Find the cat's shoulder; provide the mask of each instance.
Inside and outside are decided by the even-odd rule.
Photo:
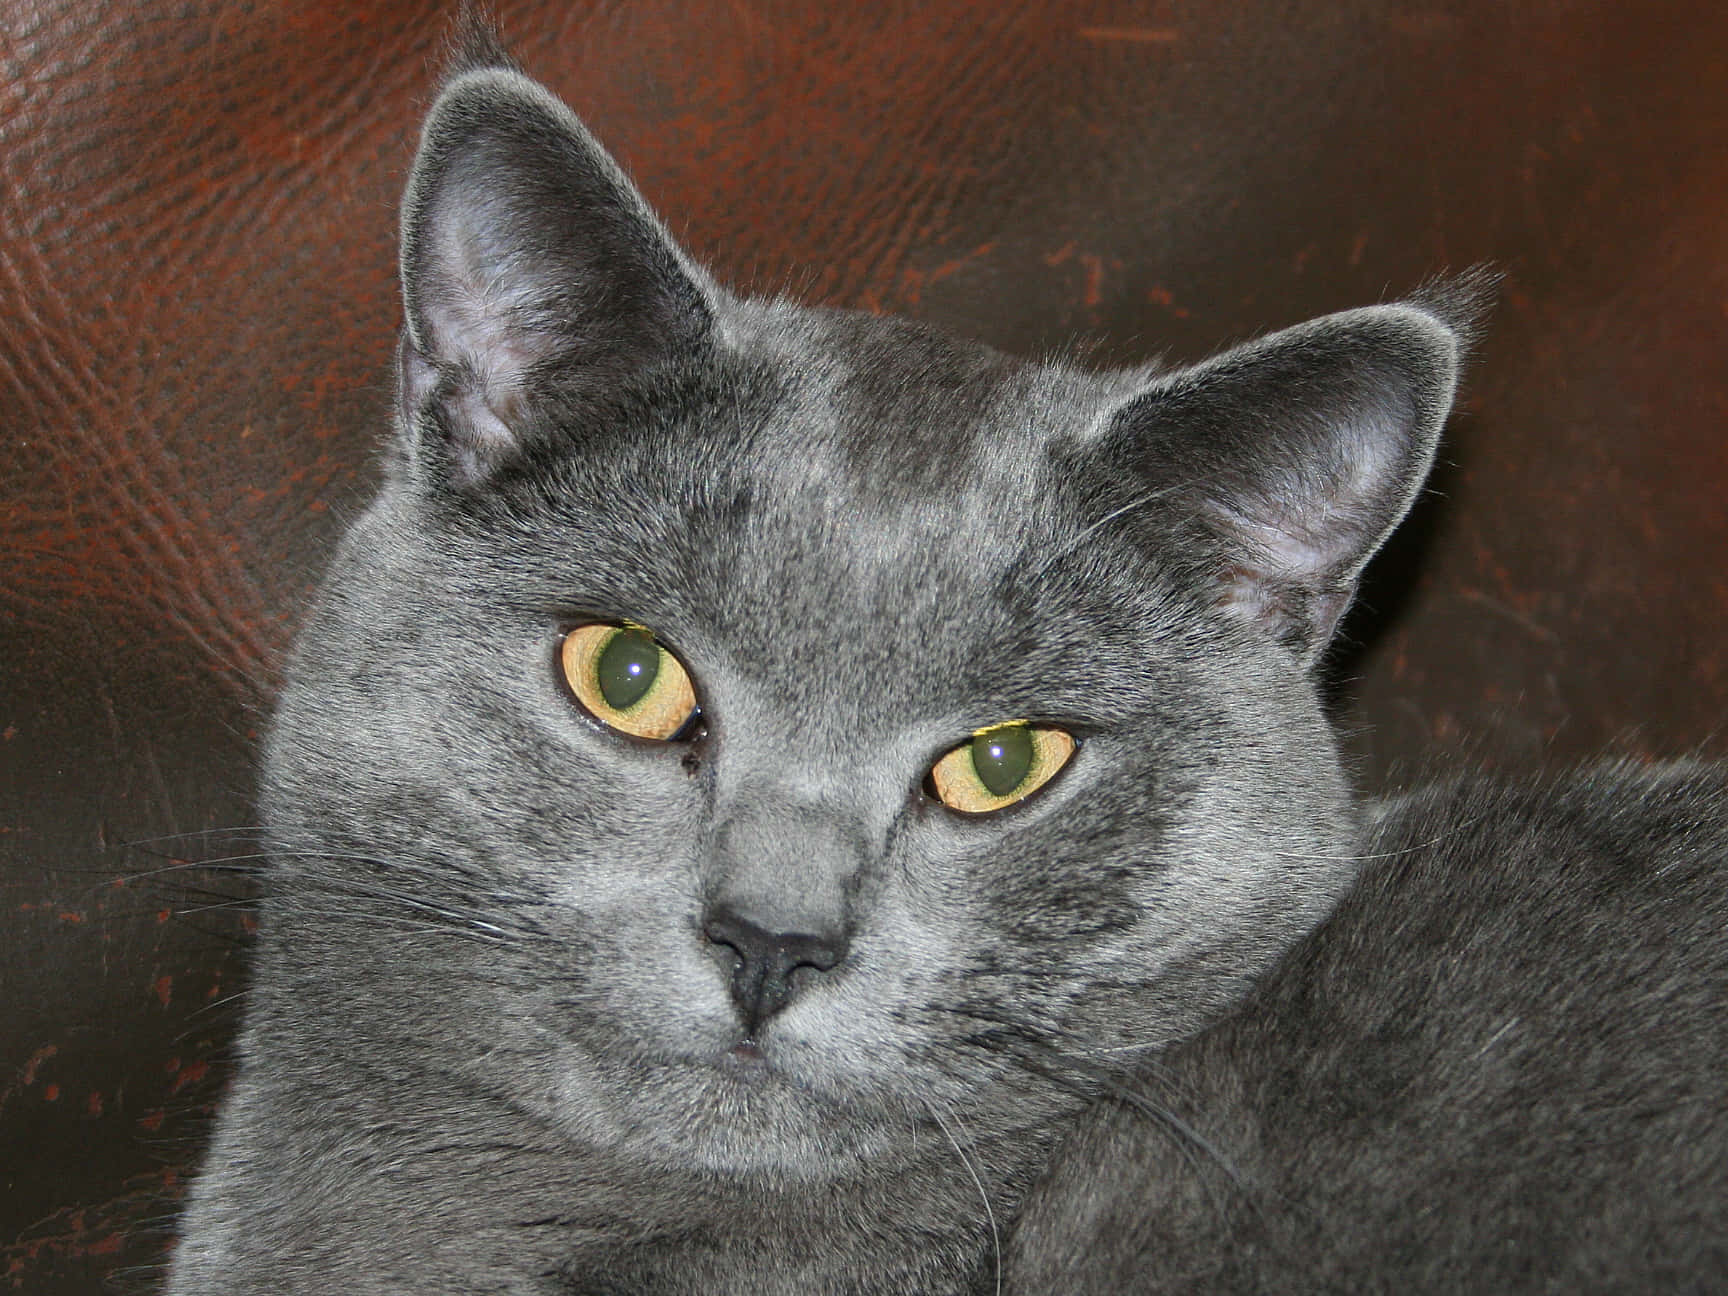
[[[1582,832],[1602,843],[1626,849],[1713,840],[1720,843],[1728,836],[1728,764],[1699,758],[1652,762],[1624,758],[1605,760],[1560,773],[1511,776],[1477,772],[1435,781],[1370,802],[1364,820],[1365,831],[1388,841],[1404,833],[1415,843],[1431,837],[1435,846],[1449,850],[1491,833]]]
[[[1470,774],[1391,796],[1367,806],[1359,841],[1361,870],[1354,908],[1372,907],[1397,894],[1408,900],[1452,895],[1478,909],[1486,898],[1514,908],[1662,905],[1698,889],[1717,894],[1728,862],[1728,765],[1698,760],[1652,763],[1614,759],[1564,773],[1516,777]]]
[[[1358,842],[1360,875],[1338,906],[1227,1016],[1134,1074],[1081,1121],[1031,1197],[1009,1246],[1010,1291],[1304,1291],[1677,1290],[1728,1281],[1728,1138],[1721,1124],[1721,1076],[1728,1067],[1728,768],[1688,761],[1662,765],[1614,763],[1542,778],[1461,777],[1370,806]]]
[[[1366,1029],[1402,1039],[1417,1032],[1454,1041],[1499,1015],[1571,1052],[1587,1027],[1624,1044],[1628,1068],[1642,1050],[1634,1042],[1640,1028],[1728,990],[1728,766],[1699,761],[1651,764],[1615,760],[1560,774],[1512,778],[1470,774],[1371,805],[1358,840],[1360,875],[1335,910],[1258,990],[1259,1009],[1309,1023],[1339,1044]],[[1427,1063],[1442,1067],[1458,1050],[1436,1047]]]

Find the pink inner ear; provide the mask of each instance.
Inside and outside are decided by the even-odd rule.
[[[1354,593],[1356,572],[1367,557],[1365,530],[1370,526],[1361,507],[1340,507],[1336,499],[1328,499],[1330,507],[1304,516],[1293,512],[1276,524],[1246,517],[1234,509],[1218,508],[1234,535],[1239,559],[1223,574],[1218,606],[1266,629],[1272,636],[1311,657],[1325,646]]]
[[[1282,483],[1211,508],[1233,538],[1238,559],[1223,576],[1219,606],[1266,629],[1280,640],[1312,657],[1324,647],[1353,596],[1359,569],[1378,546],[1391,521],[1402,516],[1403,508],[1389,509],[1387,499],[1408,476],[1393,448],[1399,443],[1396,437],[1372,435],[1377,428],[1371,424],[1338,428],[1339,441],[1335,453]]]
[[[1391,523],[1401,517],[1416,487],[1411,480],[1404,429],[1370,416],[1332,427],[1335,442],[1328,452],[1253,491],[1210,506],[1233,538],[1238,560],[1224,576],[1220,604],[1271,629],[1277,636],[1322,646],[1351,599],[1359,569],[1379,545]]]
[[[463,440],[463,452],[477,470],[515,447],[529,371],[552,350],[550,342],[542,340],[532,318],[538,304],[526,282],[513,282],[512,266],[505,250],[487,246],[485,235],[460,213],[452,213],[448,219],[434,223],[435,239],[427,259],[429,288],[420,321],[425,356],[410,345],[404,373],[410,412],[418,411],[432,398],[441,378],[454,372],[459,385],[445,396],[445,411],[452,433]]]
[[[452,437],[452,448],[460,475],[472,482],[486,475],[518,445],[518,431],[523,411],[520,390],[502,391],[487,386],[485,380],[466,365],[457,365],[458,385],[438,396],[443,371],[416,350],[411,340],[403,338],[401,367],[402,401],[401,417],[410,423],[423,415],[431,401],[442,399],[444,423]]]
[[[1281,581],[1262,572],[1239,567],[1227,573],[1219,593],[1218,607],[1260,627],[1280,641],[1312,658],[1324,648],[1355,593],[1354,579],[1332,587],[1307,585],[1295,580]]]

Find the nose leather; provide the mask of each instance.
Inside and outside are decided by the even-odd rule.
[[[816,974],[830,972],[842,962],[848,950],[848,940],[842,932],[773,932],[730,907],[722,907],[710,914],[702,929],[709,942],[729,950],[736,961],[728,988],[748,1036],[754,1036],[763,1024],[791,1002],[799,988],[793,974],[804,968]]]

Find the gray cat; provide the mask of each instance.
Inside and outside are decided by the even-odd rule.
[[[1619,1287],[1721,1283],[1725,1272],[1723,778],[1711,768],[1611,772],[1540,790],[1457,787],[1366,812],[1352,800],[1311,677],[1362,568],[1419,492],[1447,412],[1479,284],[1467,281],[1290,329],[1185,370],[1097,373],[1019,360],[903,322],[733,297],[684,255],[569,111],[480,42],[433,106],[404,201],[399,423],[378,497],[343,542],[299,641],[267,746],[261,798],[272,850],[240,1069],[187,1215],[170,1293],[902,1293]]]

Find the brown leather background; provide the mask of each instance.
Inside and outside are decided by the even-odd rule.
[[[1667,754],[1714,742],[1728,708],[1728,7],[1705,0],[1376,0],[1017,4],[994,0],[827,5],[788,0],[503,5],[508,41],[607,140],[690,247],[733,284],[918,315],[1018,351],[1192,357],[1259,330],[1409,290],[1432,271],[1492,259],[1508,277],[1432,497],[1374,572],[1340,672],[1365,783],[1405,762],[1559,762],[1603,749]],[[148,1286],[173,1188],[218,1090],[246,919],[225,901],[245,884],[172,866],[246,850],[250,748],[280,655],[324,549],[364,490],[388,395],[395,205],[444,22],[437,3],[7,3],[0,16],[0,1288],[44,1294]]]

